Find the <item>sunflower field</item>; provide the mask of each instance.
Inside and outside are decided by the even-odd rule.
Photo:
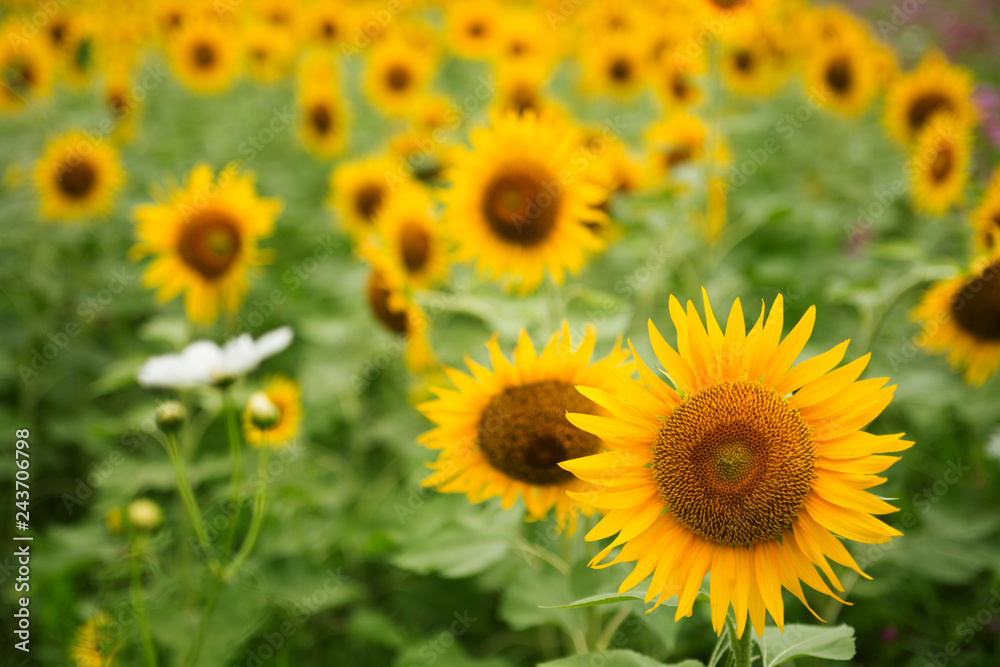
[[[268,666],[507,667],[993,666],[1000,663],[1000,12],[991,0],[510,0],[4,0],[0,6],[0,552],[0,665],[60,667],[264,667]]]

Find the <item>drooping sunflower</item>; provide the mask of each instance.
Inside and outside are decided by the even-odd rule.
[[[118,645],[110,636],[109,630],[112,625],[111,619],[103,612],[95,615],[82,625],[77,631],[70,649],[70,656],[77,667],[109,667],[113,664]]]
[[[423,187],[413,184],[408,184],[395,189],[377,215],[375,221],[382,252],[387,256],[384,274],[389,283],[410,288],[426,288],[438,284],[446,277],[449,265],[446,241],[431,198]]]
[[[503,11],[495,2],[487,1],[485,2],[461,2],[453,4],[449,9],[447,31],[449,43],[458,55],[471,59],[487,58],[496,52],[500,43]]]
[[[431,369],[437,363],[429,339],[430,320],[418,304],[409,297],[398,285],[394,285],[387,277],[382,258],[377,255],[369,258],[374,260],[372,269],[367,282],[365,291],[369,307],[373,315],[385,329],[401,338],[405,343],[404,359],[408,368],[415,373],[423,373]]]
[[[526,293],[538,286],[547,270],[557,284],[561,284],[566,270],[575,273],[582,268],[589,253],[598,250],[604,245],[587,226],[587,222],[600,224],[608,218],[595,207],[607,199],[607,191],[596,183],[584,180],[574,158],[581,151],[578,131],[555,117],[539,117],[529,112],[522,116],[510,112],[494,115],[492,127],[473,130],[470,134],[471,149],[456,149],[453,168],[448,172],[452,187],[444,193],[446,226],[457,245],[457,260],[476,261],[481,271]]]
[[[590,362],[596,343],[596,328],[588,325],[578,346],[574,350],[567,322],[552,337],[539,355],[523,328],[511,362],[502,354],[496,334],[487,344],[492,371],[466,357],[471,376],[453,368],[444,368],[456,389],[433,388],[436,398],[417,407],[437,427],[420,436],[418,443],[441,452],[435,462],[429,465],[434,472],[422,484],[447,493],[465,493],[473,504],[498,496],[507,510],[521,497],[530,520],[543,520],[554,507],[558,527],[574,532],[579,512],[589,516],[594,512],[588,504],[568,497],[567,491],[591,491],[593,486],[579,481],[556,465],[565,460],[596,453],[605,447],[600,439],[573,426],[566,419],[567,411],[596,415],[606,413],[592,400],[574,389],[579,384],[591,384],[610,393],[632,373],[620,337],[606,358]]]
[[[949,363],[954,369],[963,368],[965,381],[979,387],[996,373],[1000,359],[1000,253],[995,251],[990,255],[981,257],[975,261],[970,272],[955,278],[938,282],[926,292],[921,302],[911,313],[911,318],[923,323],[923,332],[914,338],[919,346],[931,353],[947,353]]]
[[[258,448],[266,444],[268,448],[275,449],[287,446],[297,437],[302,417],[301,389],[295,381],[284,377],[278,376],[271,379],[261,391],[276,409],[276,414],[272,425],[265,428],[255,423],[253,405],[248,403],[242,417],[244,437],[251,446]]]
[[[362,239],[374,230],[374,219],[394,186],[391,180],[397,172],[393,164],[387,159],[369,158],[342,165],[334,169],[330,176],[331,200],[337,211],[344,229],[355,238]]]
[[[975,124],[976,112],[972,100],[973,82],[969,71],[950,65],[945,56],[935,50],[925,55],[914,71],[900,76],[888,90],[885,108],[885,121],[890,134],[903,145],[911,146],[915,144],[920,134],[935,116],[942,113],[951,115],[959,125],[971,128]]]
[[[433,62],[426,52],[418,48],[401,38],[387,38],[372,48],[372,52],[368,60],[365,76],[365,90],[370,100],[385,113],[394,117],[405,116],[413,107],[424,92],[433,73]]]
[[[178,78],[191,90],[201,93],[214,93],[224,90],[230,85],[240,69],[240,41],[226,25],[210,19],[199,19],[191,18],[170,38],[169,49],[172,66]]]
[[[131,250],[132,258],[153,257],[143,276],[144,286],[157,289],[158,301],[167,302],[184,292],[187,317],[194,322],[212,323],[220,309],[233,313],[240,307],[248,288],[248,274],[270,260],[270,253],[258,247],[258,241],[273,234],[275,220],[283,207],[279,200],[257,197],[252,174],[240,174],[234,164],[223,169],[216,179],[208,165],[197,165],[189,174],[184,187],[158,192],[155,203],[140,205],[134,209],[138,242]]]
[[[962,199],[968,178],[969,160],[969,143],[968,130],[956,123],[950,115],[938,115],[922,130],[908,168],[911,179],[914,199],[917,209],[936,215],[943,214],[948,208]]]
[[[989,185],[972,217],[975,248],[982,250],[992,250],[1000,246],[1000,167],[994,171]]]
[[[102,216],[108,213],[124,180],[124,173],[117,151],[105,141],[96,141],[81,132],[74,131],[47,142],[43,156],[38,160],[35,170],[35,180],[41,199],[41,214],[46,218],[68,221]]]
[[[570,422],[606,441],[609,451],[560,464],[579,478],[596,484],[598,491],[580,498],[608,512],[585,539],[616,537],[590,564],[596,567],[617,547],[623,546],[610,563],[637,562],[619,589],[626,592],[652,575],[645,599],[658,605],[678,595],[676,618],[688,616],[706,573],[711,573],[710,593],[713,628],[720,634],[730,604],[735,614],[737,636],[743,636],[748,614],[758,635],[764,631],[765,611],[783,628],[782,587],[808,605],[799,581],[839,600],[815,569],[823,570],[833,588],[843,590],[827,558],[862,573],[837,536],[865,543],[883,543],[900,533],[872,516],[897,510],[865,490],[885,480],[877,476],[898,458],[878,455],[911,447],[899,434],[877,436],[862,431],[892,400],[894,386],[885,387],[886,378],[856,381],[868,362],[868,355],[832,371],[844,356],[848,342],[793,366],[811,334],[816,312],[812,306],[782,342],[783,302],[779,294],[765,322],[763,313],[748,333],[739,300],[734,303],[723,332],[705,296],[705,323],[689,301],[686,310],[671,295],[669,311],[677,331],[677,350],[668,344],[650,321],[649,332],[655,355],[673,387],[636,357],[640,379],[611,392],[584,386],[579,391],[614,415],[568,414]]]
[[[23,108],[30,102],[46,96],[51,92],[54,76],[54,59],[50,49],[41,36],[26,40],[20,37],[20,26],[12,21],[0,26],[0,111]]]
[[[806,85],[812,97],[820,104],[844,115],[851,116],[858,114],[869,106],[878,88],[878,74],[869,55],[870,41],[858,39],[843,39],[823,43],[811,52],[806,62]]]

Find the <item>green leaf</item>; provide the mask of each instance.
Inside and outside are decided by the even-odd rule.
[[[850,660],[855,654],[854,629],[844,624],[832,627],[823,627],[807,625],[790,624],[785,626],[783,634],[777,627],[766,627],[762,638],[753,635],[762,655],[764,667],[771,667],[799,657],[808,656],[832,660]]]
[[[608,650],[610,651],[593,652],[559,659],[539,664],[539,667],[591,667],[597,664],[607,667],[704,667],[703,663],[697,660],[686,660],[682,662],[669,664],[660,662],[630,650]]]
[[[633,600],[644,600],[647,593],[645,589],[621,593],[606,593],[589,596],[564,605],[546,606],[542,606],[542,608],[551,609],[567,609],[609,604]],[[664,602],[663,605],[673,607],[677,606],[677,600],[676,596]],[[705,601],[709,600],[708,594],[702,592],[698,594],[696,599]]]

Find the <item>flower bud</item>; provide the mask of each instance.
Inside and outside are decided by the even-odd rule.
[[[154,501],[144,498],[140,498],[131,503],[127,508],[129,521],[133,528],[146,531],[154,529],[159,526],[163,518],[163,514],[161,509]]]
[[[252,424],[259,429],[266,430],[273,428],[279,421],[281,416],[280,409],[271,400],[266,393],[262,391],[258,391],[251,395],[248,401],[247,408],[249,412]]]
[[[160,430],[167,434],[175,433],[186,418],[186,410],[183,405],[176,401],[169,401],[160,405],[155,412],[155,421]]]

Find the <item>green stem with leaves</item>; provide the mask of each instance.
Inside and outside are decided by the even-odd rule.
[[[727,616],[726,623],[729,633],[731,648],[735,661],[735,667],[750,667],[752,660],[752,646],[751,629],[745,626],[743,636],[738,639],[734,624]]]
[[[263,441],[260,446],[258,465],[258,486],[254,501],[253,513],[249,530],[236,556],[230,564],[224,569],[222,578],[227,581],[235,575],[253,550],[262,524],[267,487],[267,472],[268,458],[270,449],[266,441]]]
[[[217,568],[214,556],[214,551],[205,531],[201,513],[197,505],[187,476],[185,467],[178,450],[176,435],[172,433],[167,433],[167,451],[174,469],[178,489],[200,544],[209,561],[214,572]]]
[[[223,409],[226,413],[227,431],[232,462],[230,501],[232,513],[228,527],[224,535],[222,548],[223,558],[227,557],[231,549],[240,512],[240,500],[239,496],[242,474],[242,450],[243,444],[240,437],[238,421],[238,410],[230,392],[226,390]]]

